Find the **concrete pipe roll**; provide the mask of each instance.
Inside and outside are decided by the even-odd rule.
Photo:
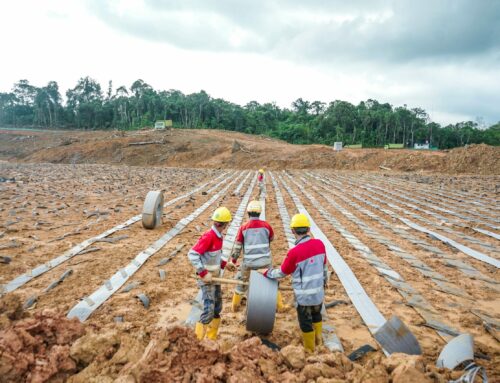
[[[153,229],[161,225],[162,221],[163,207],[164,202],[163,191],[150,191],[147,195],[144,203],[142,215],[142,223],[144,228],[149,229]]]
[[[247,301],[246,324],[247,331],[265,335],[272,332],[274,325],[276,310],[276,304],[278,289],[278,282],[267,278],[257,271],[251,271],[249,282]]]

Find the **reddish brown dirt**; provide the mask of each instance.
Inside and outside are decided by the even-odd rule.
[[[12,312],[19,313],[21,305],[20,300],[10,296],[7,302],[0,303],[1,310],[6,310],[5,315],[10,319],[15,319],[12,323],[4,324],[0,330],[0,382],[31,382],[62,381],[77,371],[77,366],[75,362],[70,356],[70,346],[72,342],[84,334],[84,326],[76,320],[68,320],[62,315],[48,310],[36,313],[31,317],[20,319],[18,314],[12,316]]]
[[[271,169],[293,168],[298,169],[315,168],[355,170],[380,170],[379,165],[397,171],[412,172],[416,171],[458,174],[500,174],[500,148],[483,145],[472,145],[467,148],[460,148],[449,151],[431,151],[367,149],[348,149],[341,152],[334,152],[331,147],[320,145],[291,145],[279,140],[233,132],[213,130],[174,130],[163,132],[145,130],[133,132],[105,131],[91,132],[65,131],[37,132],[0,130],[0,159],[31,162],[72,163],[98,163],[113,164],[216,168],[218,167],[247,168],[265,167]],[[130,145],[138,142],[158,142],[146,145]]]

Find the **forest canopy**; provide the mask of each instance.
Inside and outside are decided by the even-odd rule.
[[[346,101],[337,100],[327,103],[319,101],[307,101],[300,98],[293,102],[290,108],[281,108],[274,103],[260,103],[252,101],[243,106],[218,98],[212,98],[204,90],[187,95],[178,90],[156,90],[142,80],[136,80],[130,87],[120,86],[114,90],[111,80],[104,91],[98,82],[89,77],[82,77],[75,87],[66,91],[66,99],[64,103],[57,82],[51,80],[46,86],[37,87],[24,80],[15,83],[11,92],[0,93],[0,127],[63,129],[135,129],[154,125],[156,120],[172,119],[175,128],[196,128],[219,129],[264,135],[282,139],[291,143],[303,144],[316,143],[332,145],[336,141],[341,141],[345,144],[361,144],[365,147],[379,147],[391,143],[400,143],[412,148],[415,143],[429,142],[431,146],[446,149],[474,143],[485,143],[491,145],[500,145],[500,121],[486,129],[480,128],[476,122],[466,121],[443,126],[430,120],[426,111],[420,107],[409,108],[405,105],[396,107],[370,99],[354,105]]]

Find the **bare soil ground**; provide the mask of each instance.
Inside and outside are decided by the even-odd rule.
[[[446,151],[389,150],[377,149],[347,149],[340,152],[334,152],[331,147],[320,145],[291,145],[279,140],[227,131],[209,130],[175,130],[162,132],[149,130],[131,132],[109,131],[88,132],[76,131],[16,131],[0,130],[0,159],[28,162],[123,164],[121,165],[221,168],[237,168],[242,169],[264,167],[271,169],[311,169],[318,168],[356,170],[380,170],[379,165],[396,171],[413,172],[417,171],[433,173],[499,175],[500,171],[500,148],[483,145],[477,145]],[[136,144],[148,142],[151,144],[141,145]]]
[[[428,227],[494,259],[500,259],[499,240],[473,229],[482,229],[499,236],[498,169],[490,169],[495,157],[473,169],[488,175],[456,175],[461,167],[472,161],[469,155],[459,156],[455,152],[421,153],[446,174],[386,172],[334,171],[337,155],[325,147],[298,147],[257,137],[210,131],[175,131],[168,133],[144,132],[131,134],[74,132],[44,133],[33,138],[34,132],[0,133],[0,153],[5,161],[0,163],[0,177],[13,182],[0,182],[0,286],[62,254],[76,245],[140,214],[146,192],[162,188],[166,202],[224,173],[227,183],[236,179],[226,193],[155,254],[128,280],[136,286],[127,292],[122,287],[83,323],[65,318],[68,311],[182,219],[209,200],[215,192],[210,185],[165,209],[162,226],[154,230],[144,230],[139,221],[109,236],[110,242],[93,242],[91,252],[83,252],[0,298],[0,382],[24,381],[121,382],[192,381],[351,382],[441,382],[458,378],[461,372],[435,368],[436,357],[449,339],[426,325],[425,319],[352,245],[342,233],[319,213],[318,204],[310,203],[303,191],[310,193],[326,211],[404,279],[430,303],[441,320],[458,331],[472,334],[475,340],[476,362],[486,368],[491,381],[500,381],[500,275],[498,269],[411,228],[371,204],[378,203],[406,218],[423,217]],[[289,185],[354,273],[385,318],[395,314],[407,324],[420,343],[424,354],[416,358],[400,354],[385,357],[334,273],[324,301],[342,300],[348,302],[328,309],[328,323],[334,326],[346,352],[334,354],[323,347],[313,355],[304,355],[291,292],[284,291],[284,299],[292,307],[277,315],[273,333],[262,338],[279,346],[282,351],[274,352],[244,328],[245,312],[231,313],[232,286],[223,285],[224,306],[219,340],[198,342],[184,324],[197,290],[186,252],[209,225],[212,208],[225,204],[234,214],[251,182],[249,177],[238,194],[234,192],[241,180],[231,169],[262,167],[254,153],[265,153],[266,168],[301,167],[288,173],[303,186]],[[362,230],[357,221],[365,223],[440,274],[465,296],[458,296],[438,290],[435,283]],[[288,248],[271,179],[267,175],[267,217],[277,236],[271,247],[275,265],[281,264]],[[404,232],[438,248],[450,260],[460,260],[479,272],[483,279],[472,278],[433,253],[409,241]],[[378,168],[380,161],[389,168],[392,156],[404,156],[406,152],[373,152],[374,163],[364,160],[349,166]],[[368,343],[377,350],[356,361],[348,361],[347,354]],[[352,201],[389,223],[391,228],[404,228],[401,236],[346,202]],[[289,215],[296,213],[298,207],[280,184]],[[479,146],[460,150],[487,153],[499,153],[493,148]],[[69,269],[73,271],[65,280],[46,292],[47,287]],[[370,157],[371,151],[345,151],[342,156]],[[167,139],[169,143],[127,146],[127,143]],[[352,221],[327,201],[331,200],[356,216]],[[151,300],[147,310],[135,296],[144,292]],[[296,149],[312,162],[303,164],[294,157]],[[449,156],[458,156],[457,165],[443,165]],[[245,150],[231,151],[235,138]],[[488,316],[489,329],[477,314]],[[327,187],[316,176],[332,181]],[[159,268],[166,272],[165,280],[160,279]],[[181,144],[189,145],[187,152],[178,149]],[[172,257],[169,262],[159,267],[160,261]],[[251,189],[252,198],[257,197],[257,188]],[[408,156],[422,155],[408,150]],[[276,169],[274,176],[286,176]],[[382,187],[382,196],[373,192]]]

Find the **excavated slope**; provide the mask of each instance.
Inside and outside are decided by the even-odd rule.
[[[323,145],[292,145],[279,140],[233,132],[213,130],[174,130],[162,132],[147,130],[131,132],[111,131],[14,131],[0,130],[0,160],[30,162],[123,164],[121,165],[214,168],[249,168],[264,167],[270,169],[307,169],[318,168],[348,170],[379,170],[381,166],[395,171],[495,175],[500,174],[500,148],[481,144],[447,151],[431,151],[364,149],[353,149],[335,153],[331,147]]]

